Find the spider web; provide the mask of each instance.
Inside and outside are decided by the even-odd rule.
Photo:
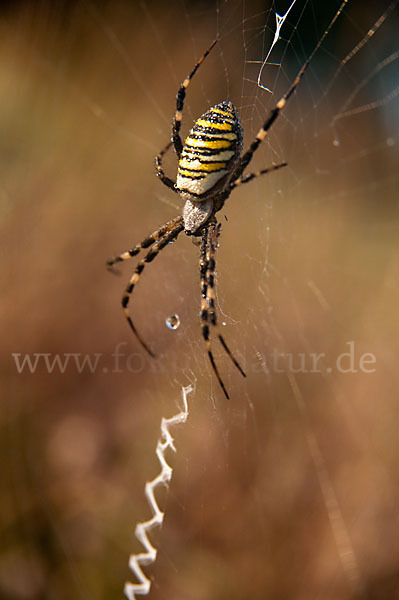
[[[133,536],[135,524],[150,514],[142,489],[159,468],[154,453],[161,418],[178,412],[182,388],[195,383],[186,424],[173,432],[177,454],[171,458],[174,476],[166,492],[157,496],[166,517],[161,531],[150,534],[159,555],[149,570],[152,598],[337,598],[341,600],[393,598],[398,589],[395,560],[397,444],[397,319],[398,57],[398,2],[331,1],[247,2],[120,2],[43,3],[37,11],[23,1],[2,9],[3,163],[2,199],[7,269],[2,307],[7,353],[8,404],[3,418],[6,491],[3,501],[7,536],[0,564],[0,585],[6,598],[103,598],[122,594],[129,553],[143,550]],[[240,113],[246,148],[313,50],[320,44],[301,83],[255,155],[246,172],[287,161],[287,167],[236,189],[219,215],[223,225],[217,261],[217,309],[224,336],[248,374],[244,381],[215,340],[212,349],[232,400],[226,402],[209,365],[199,330],[198,248],[183,236],[146,268],[131,304],[136,325],[157,355],[156,361],[144,356],[119,313],[118,302],[134,264],[124,266],[121,278],[110,278],[103,266],[106,258],[133,245],[181,210],[181,200],[154,177],[153,157],[169,138],[177,87],[212,40],[220,40],[189,86],[184,114],[183,137],[197,117],[219,101],[232,100]],[[35,373],[18,373],[10,353],[99,354],[101,359],[95,371],[38,367]],[[174,177],[177,161],[171,152],[164,164],[167,175]],[[165,326],[171,315],[178,315],[178,328]]]

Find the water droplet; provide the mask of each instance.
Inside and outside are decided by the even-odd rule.
[[[226,326],[226,322],[222,322],[222,326]]]
[[[173,330],[177,329],[180,325],[180,319],[178,315],[177,314],[173,314],[167,318],[165,322],[167,327],[172,330]]]

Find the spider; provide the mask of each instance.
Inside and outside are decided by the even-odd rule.
[[[277,164],[254,173],[244,174],[245,169],[252,159],[253,155],[298,85],[311,59],[307,59],[290,88],[272,110],[247,151],[241,155],[243,134],[237,110],[231,102],[225,100],[211,108],[196,121],[183,145],[180,135],[186,91],[193,77],[218,40],[215,40],[205,52],[181,85],[176,95],[176,112],[173,120],[171,141],[162,149],[155,159],[156,173],[163,184],[181,196],[185,203],[182,214],[164,224],[131,249],[107,261],[107,266],[110,270],[115,264],[132,258],[144,249],[149,249],[146,255],[139,261],[122,297],[122,307],[128,323],[139,342],[151,357],[155,355],[139,334],[129,313],[128,306],[133,291],[147,263],[151,261],[183,231],[189,236],[199,237],[200,260],[201,308],[200,312],[201,328],[211,366],[227,400],[229,396],[216,364],[211,345],[211,330],[215,332],[222,346],[243,377],[247,376],[218,330],[215,306],[215,258],[221,226],[216,217],[233,190],[237,187],[271,171],[284,167],[287,163]],[[162,163],[164,155],[173,146],[178,158],[177,178],[175,182],[165,175]]]

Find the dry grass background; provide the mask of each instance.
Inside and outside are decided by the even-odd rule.
[[[159,470],[154,453],[161,416],[174,413],[182,385],[197,378],[188,425],[176,432],[178,451],[172,485],[162,500],[167,516],[163,530],[155,536],[160,549],[156,565],[149,570],[154,580],[151,598],[218,599],[389,599],[397,597],[397,357],[398,347],[397,148],[386,143],[388,130],[397,145],[397,114],[390,105],[338,123],[341,147],[331,145],[331,117],[342,102],[389,51],[397,17],[392,17],[381,35],[319,105],[310,102],[326,84],[321,59],[301,87],[271,137],[273,152],[265,147],[254,162],[258,168],[276,158],[288,160],[290,167],[237,192],[227,206],[218,261],[219,305],[231,348],[238,348],[250,375],[243,382],[219,350],[216,355],[233,400],[226,403],[212,376],[202,347],[197,316],[199,303],[197,249],[183,237],[150,267],[138,289],[133,310],[137,323],[160,357],[156,363],[150,362],[131,337],[118,305],[129,267],[119,279],[105,272],[104,259],[126,248],[175,214],[180,201],[155,179],[152,158],[168,138],[177,85],[214,34],[215,6],[195,2],[181,13],[179,3],[119,3],[18,3],[1,8],[0,55],[1,198],[3,289],[1,304],[4,384],[1,429],[3,527],[0,562],[0,586],[6,599],[121,598],[129,552],[140,547],[133,537],[134,524],[149,514],[143,495],[144,483]],[[226,72],[230,97],[241,107],[248,138],[257,131],[267,99],[252,85],[242,88],[242,29],[231,28],[190,89],[186,123],[227,95]],[[18,374],[10,353],[101,353],[108,361],[120,341],[126,354],[135,353],[134,365],[146,364],[139,372],[53,373]],[[370,351],[377,357],[376,372],[304,374],[265,373],[261,359],[275,348],[284,353],[323,352],[336,358],[354,339],[357,356]],[[328,40],[335,58],[347,52],[381,13],[373,4],[356,3],[347,21]],[[370,93],[381,99],[393,87],[387,74],[378,80]],[[183,324],[174,333],[165,328],[165,318],[177,311]],[[282,91],[299,63],[289,62],[279,83]],[[221,14],[241,21],[239,2]],[[254,2],[245,14],[255,14],[265,9]],[[362,102],[369,101],[367,89],[360,92]]]

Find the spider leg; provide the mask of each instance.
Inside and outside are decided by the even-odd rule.
[[[180,216],[169,221],[157,230],[152,233],[148,236],[140,243],[133,247],[129,250],[117,256],[111,258],[106,261],[107,268],[112,271],[114,264],[127,260],[135,256],[143,249],[149,248],[153,243],[159,240],[167,233],[177,224],[182,220]]]
[[[146,264],[150,262],[171,242],[176,239],[184,228],[182,216],[178,218],[174,220],[174,226],[169,228],[162,238],[155,241],[143,259],[139,261],[126,289],[121,302],[125,316],[133,332],[143,347],[148,353],[150,356],[154,357],[154,354],[140,336],[129,314],[128,306],[133,290],[137,283]]]
[[[234,364],[243,376],[246,377],[245,373],[229,348],[223,337],[218,330],[215,303],[215,295],[214,291],[215,277],[215,270],[216,264],[215,260],[217,247],[217,239],[220,234],[220,224],[212,226],[210,226],[209,231],[208,256],[206,280],[207,278],[207,298],[209,321],[212,326],[216,328],[218,332],[217,334],[220,342]]]
[[[240,177],[246,167],[252,159],[254,153],[266,136],[268,131],[286,105],[289,99],[299,84],[303,76],[309,65],[311,59],[314,53],[313,53],[304,64],[298,73],[294,81],[286,93],[281,98],[270,112],[268,117],[261,128],[258,132],[255,139],[250,146],[247,152],[244,153],[241,158],[238,166],[232,178],[234,181]]]
[[[286,162],[272,166],[271,167],[263,169],[254,173],[246,174],[247,175],[242,175],[236,180],[230,184],[229,189],[231,192],[235,188],[256,178],[260,176],[281,168],[287,166]]]
[[[201,287],[201,309],[200,314],[202,334],[205,342],[209,359],[214,372],[226,398],[229,399],[229,396],[215,362],[211,347],[209,324],[209,316],[207,300],[207,281],[206,277],[207,269],[208,227],[203,229],[200,248],[200,265]]]
[[[158,154],[155,159],[155,163],[157,172],[157,176],[158,176],[162,183],[177,193],[175,186],[175,182],[171,179],[165,175],[162,164],[163,157],[167,151],[171,148],[172,144],[171,140]]]
[[[211,347],[209,323],[216,328],[217,326],[214,302],[214,284],[215,256],[217,244],[217,238],[219,234],[220,225],[216,225],[216,222],[212,222],[203,230],[200,249],[201,300],[201,310],[200,315],[202,326],[202,333],[206,346],[211,365],[222,389],[227,399],[230,398],[216,364]],[[228,347],[222,335],[218,332],[218,337],[223,347],[243,376],[246,376],[244,372]]]
[[[185,101],[186,92],[191,80],[199,67],[219,40],[214,40],[209,47],[195,65],[193,69],[180,86],[176,96],[176,112],[173,120],[172,135],[172,139],[176,154],[180,158],[183,146],[183,144],[180,135],[181,124],[183,115],[184,99]]]

